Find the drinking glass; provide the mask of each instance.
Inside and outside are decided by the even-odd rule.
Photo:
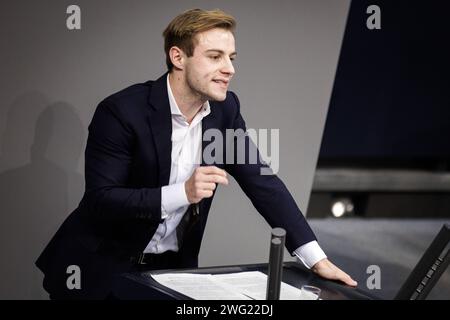
[[[321,289],[317,287],[308,285],[303,285],[301,288],[301,300],[319,300]]]

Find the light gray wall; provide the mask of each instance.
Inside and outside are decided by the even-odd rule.
[[[106,96],[131,84],[157,78],[165,71],[161,31],[176,14],[193,7],[209,9],[218,7],[234,15],[238,21],[236,40],[238,53],[237,74],[231,88],[239,95],[248,128],[280,128],[280,175],[305,213],[307,205],[350,0],[304,1],[111,1],[9,1],[3,6],[0,15],[0,219],[1,276],[0,298],[23,299],[48,297],[41,287],[42,276],[34,265],[34,261],[66,216],[77,206],[84,188],[83,169],[83,155],[87,134],[87,128],[97,103]],[[213,204],[200,256],[201,266],[261,262],[266,261],[268,256],[269,228],[234,182],[220,190]],[[82,9],[82,31],[66,30],[66,7],[77,3]]]

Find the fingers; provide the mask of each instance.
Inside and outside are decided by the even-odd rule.
[[[202,199],[211,197],[218,184],[228,185],[228,181],[226,172],[218,167],[212,166],[206,167],[200,167],[196,168],[194,172],[191,176],[185,183],[185,190],[189,203],[198,203]]]
[[[337,280],[339,280],[346,284],[350,286],[356,287],[357,286],[357,282],[350,277],[349,275],[342,271],[343,270],[338,269],[339,271],[338,270]]]
[[[346,284],[353,287],[357,286],[357,282],[354,280],[346,273],[334,265],[332,265],[335,270],[335,273],[334,280],[338,280],[341,281]]]
[[[197,191],[197,198],[200,200],[204,198],[208,198],[212,196],[213,195],[213,191],[211,190],[201,190]]]
[[[227,178],[220,175],[213,174],[209,174],[207,175],[202,175],[201,177],[201,181],[203,181],[205,183],[216,183],[226,185],[228,185],[228,180]]]
[[[225,171],[217,167],[213,166],[209,166],[207,167],[200,167],[196,169],[198,175],[197,177],[197,181],[199,182],[220,183],[218,184],[228,185],[228,182],[227,175]]]
[[[226,171],[219,168],[215,166],[202,166],[204,167],[199,167],[196,169],[205,174],[213,174],[220,175],[224,177],[226,177],[227,176]]]
[[[340,269],[328,260],[328,259],[324,259],[314,264],[313,271],[322,277],[326,279],[335,280],[341,281],[347,285],[355,287],[358,283],[352,279],[349,275]]]
[[[199,190],[214,191],[216,188],[216,184],[214,183],[204,182],[200,182],[196,184],[196,186]]]

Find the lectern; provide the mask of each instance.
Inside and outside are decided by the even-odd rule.
[[[113,294],[117,299],[130,300],[190,300],[190,298],[180,293],[161,285],[151,277],[151,273],[155,274],[168,273],[183,273],[218,274],[254,271],[258,271],[268,274],[268,263],[265,264],[256,264],[225,266],[209,267],[194,269],[182,269],[127,273],[118,276],[114,284]],[[295,262],[286,262],[283,264],[282,281],[300,289],[302,285],[312,285],[321,288],[321,298],[325,300],[346,300],[375,299],[377,298],[357,288],[352,288],[333,281],[328,281],[318,277],[299,263]]]

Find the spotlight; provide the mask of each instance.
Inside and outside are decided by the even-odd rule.
[[[334,217],[339,218],[345,215],[352,214],[354,210],[354,205],[351,199],[347,198],[339,198],[341,199],[337,199],[332,203],[331,210],[331,211]]]

